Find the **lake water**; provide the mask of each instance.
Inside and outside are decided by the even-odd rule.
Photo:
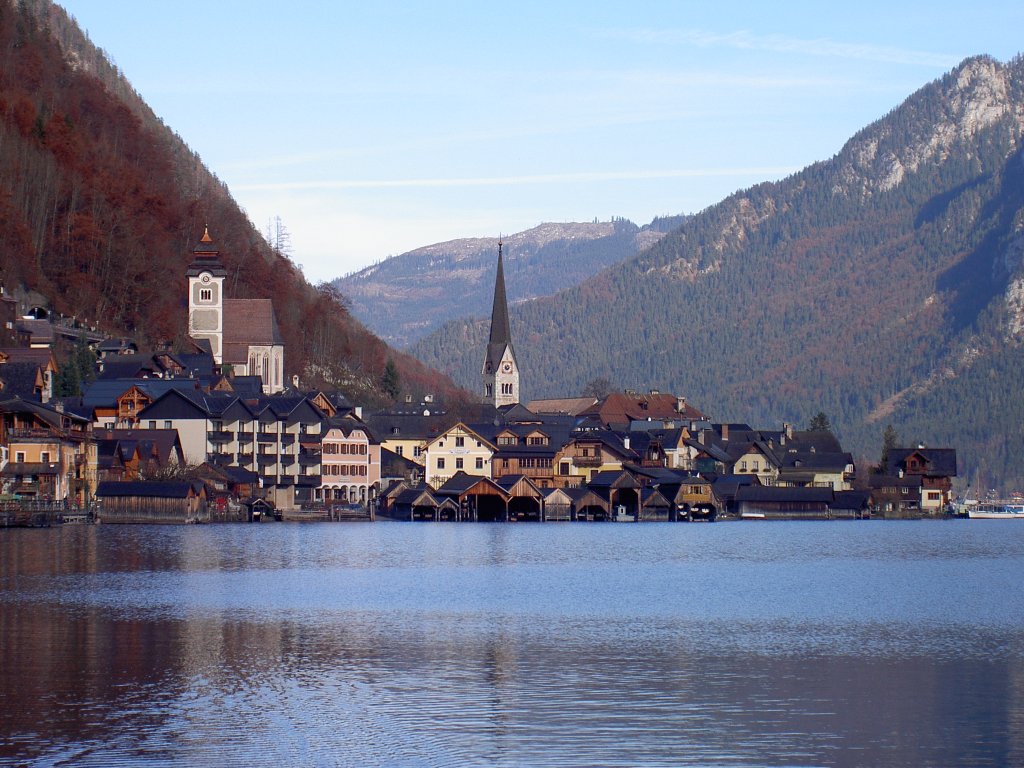
[[[998,521],[894,522],[615,524],[281,524],[172,527],[92,526],[0,531],[0,765],[489,766],[551,765],[874,766],[1024,766],[1024,525]]]

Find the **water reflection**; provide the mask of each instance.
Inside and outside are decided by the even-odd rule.
[[[1024,612],[1016,582],[1024,555],[1024,534],[955,525],[475,526],[391,525],[356,526],[90,527],[4,532],[0,539],[0,684],[4,714],[0,762],[89,765],[148,763],[334,765],[1008,765],[1024,763]]]

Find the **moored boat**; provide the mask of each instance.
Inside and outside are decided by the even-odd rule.
[[[971,519],[1015,519],[1024,520],[1024,503],[995,501],[993,502],[983,502],[965,506],[966,516]]]

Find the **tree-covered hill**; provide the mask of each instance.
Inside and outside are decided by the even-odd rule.
[[[960,450],[961,480],[1024,487],[1024,404],[1019,395],[1024,367],[1024,159],[1024,58],[1005,64],[981,56],[968,60],[853,137],[836,156],[781,181],[742,190],[688,220],[641,254],[551,298],[534,300],[513,309],[513,331],[527,397],[578,394],[589,380],[604,377],[623,387],[655,387],[684,394],[713,418],[763,424],[802,423],[823,410],[853,452],[877,456],[884,428],[891,422],[904,440],[956,447]],[[449,323],[411,348],[414,354],[469,387],[477,382],[486,324],[476,319]]]
[[[403,347],[437,329],[447,320],[490,311],[498,237],[455,240],[424,247],[393,257],[333,282],[346,297],[355,316],[390,343]],[[509,300],[516,302],[547,295],[577,284],[608,266],[620,262],[649,246],[680,222],[683,217],[666,217],[641,227],[623,219],[586,223],[548,223],[503,238],[504,263],[510,289]]]
[[[337,384],[359,398],[382,398],[381,383],[388,360],[393,359],[403,388],[416,393],[453,391],[452,384],[409,357],[391,350],[347,313],[339,296],[329,286],[311,287],[287,256],[271,249],[221,184],[184,142],[155,116],[125,78],[87,38],[65,11],[47,0],[0,0],[0,282],[10,294],[38,293],[58,312],[87,321],[112,335],[131,336],[144,346],[183,339],[187,321],[185,268],[207,224],[229,272],[226,287],[228,297],[271,297],[285,341],[287,374],[298,373],[307,385]]]

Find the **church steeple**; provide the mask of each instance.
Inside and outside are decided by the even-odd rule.
[[[215,362],[219,365],[223,360],[223,312],[224,306],[223,287],[227,272],[220,260],[219,252],[206,227],[203,236],[193,251],[193,258],[187,269],[189,314],[188,319],[188,333],[195,340],[208,342]]]
[[[493,301],[489,340],[481,373],[484,386],[484,399],[498,407],[519,403],[519,372],[511,337],[503,268],[502,242],[499,237],[498,248],[498,259]]]

